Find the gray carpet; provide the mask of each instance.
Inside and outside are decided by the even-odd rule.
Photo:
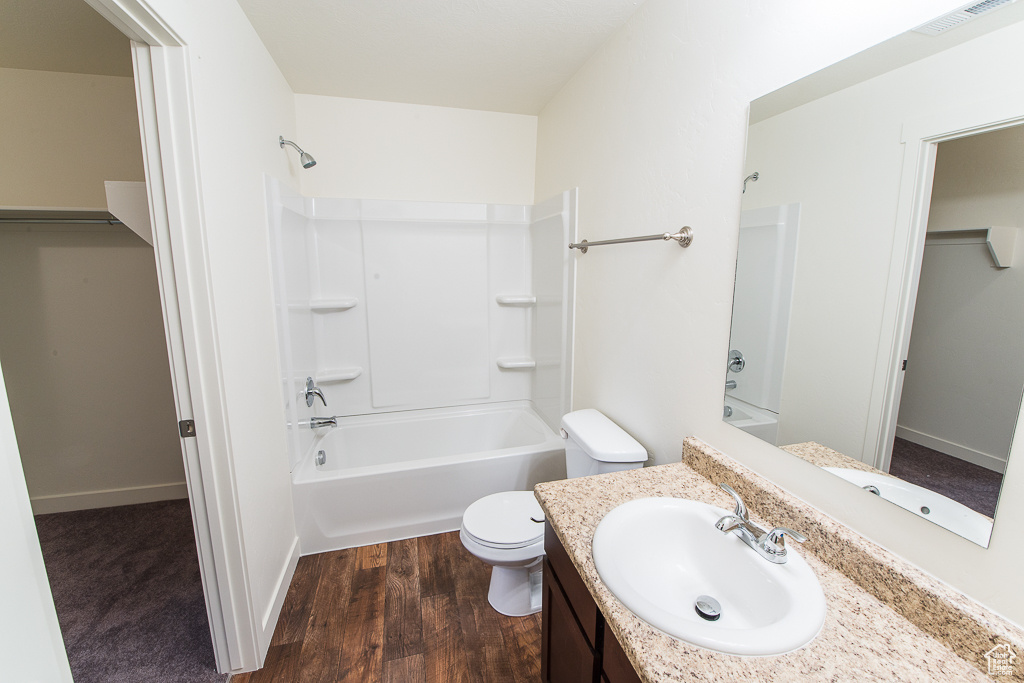
[[[1001,474],[971,463],[900,438],[895,438],[889,473],[903,480],[939,493],[989,517],[994,517],[1002,478]]]
[[[57,612],[75,683],[162,683],[222,683],[228,676],[216,673],[188,500],[173,501],[36,516],[36,524]]]

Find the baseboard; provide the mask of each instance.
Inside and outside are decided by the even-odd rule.
[[[31,497],[31,504],[34,515],[45,514],[146,503],[187,498],[189,493],[185,482],[165,484],[54,495]]]
[[[273,599],[264,613],[260,625],[261,632],[258,638],[260,646],[259,658],[260,666],[264,664],[269,645],[279,618],[287,592],[292,580],[300,555],[299,537],[295,535],[289,553],[288,558],[279,575],[275,586]]]
[[[1006,465],[1006,460],[982,452],[904,427],[896,426],[896,437],[912,442],[999,473],[1004,473]]]

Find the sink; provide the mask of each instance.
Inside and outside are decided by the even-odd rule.
[[[991,519],[943,495],[920,486],[884,474],[848,468],[824,467],[824,469],[860,487],[873,486],[878,489],[880,497],[941,526],[981,546],[988,546],[992,528]]]
[[[788,562],[776,565],[759,556],[733,533],[718,532],[714,524],[730,512],[696,501],[665,497],[636,499],[611,510],[598,525],[593,540],[593,557],[600,578],[619,601],[640,618],[669,635],[686,642],[720,652],[741,655],[777,655],[796,650],[810,642],[819,632],[825,619],[825,597],[813,571],[788,543]],[[711,622],[698,614],[695,605],[699,596],[710,596],[720,604],[720,618]]]

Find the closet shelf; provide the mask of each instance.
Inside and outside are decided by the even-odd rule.
[[[534,369],[536,366],[536,361],[532,358],[521,357],[519,358],[497,358],[497,366],[502,369],[511,370]]]
[[[362,367],[351,367],[349,368],[343,368],[324,370],[317,373],[316,378],[318,384],[324,384],[346,382],[353,380],[362,374]]]
[[[1011,266],[1017,237],[1022,228],[1010,227],[990,226],[992,227],[968,228],[933,228],[927,231],[926,237],[940,234],[944,236],[955,238],[968,238],[972,235],[976,235],[984,239],[994,263],[997,268],[1006,268]]]
[[[537,299],[535,296],[527,295],[500,295],[496,297],[497,303],[502,306],[533,306],[537,304]]]

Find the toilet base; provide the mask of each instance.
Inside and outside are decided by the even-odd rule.
[[[493,566],[488,594],[488,602],[497,611],[505,616],[518,617],[527,616],[541,611],[542,603],[542,558],[538,558],[536,562],[526,567]]]

